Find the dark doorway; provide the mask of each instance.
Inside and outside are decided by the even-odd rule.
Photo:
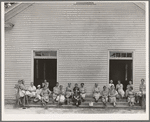
[[[46,78],[47,82],[49,82],[49,88],[52,92],[54,86],[56,85],[57,77],[57,59],[34,59],[34,84],[35,86],[40,85],[42,85],[42,81],[43,83]]]
[[[132,67],[133,69],[132,64],[132,60],[110,60],[110,64],[109,75],[109,80],[110,80],[112,79],[116,87],[116,85],[118,80],[120,80],[122,83],[124,88],[122,89],[126,90],[126,88],[130,80],[132,80],[132,76],[133,78],[132,73],[133,75],[132,71]]]

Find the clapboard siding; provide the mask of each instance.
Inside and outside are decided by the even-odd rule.
[[[145,40],[145,11],[139,8],[133,3],[106,3],[96,2],[96,5],[73,5],[73,2],[66,2],[68,3],[59,2],[55,3],[51,2],[50,4],[44,3],[37,3],[33,4],[29,7],[12,18],[7,20],[15,25],[11,30],[6,31],[5,36],[5,95],[6,99],[14,98],[14,85],[18,79],[24,79],[27,86],[32,80],[32,51],[38,49],[58,49],[58,82],[63,85],[66,86],[69,81],[74,85],[74,83],[79,83],[84,82],[87,88],[90,95],[95,82],[100,84],[101,89],[103,85],[107,85],[108,81],[108,50],[114,49],[119,50],[134,50],[134,79],[134,85],[136,92],[140,83],[141,78],[146,78],[146,70],[145,61],[146,57]]]

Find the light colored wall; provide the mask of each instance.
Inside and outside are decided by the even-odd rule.
[[[5,33],[5,95],[6,99],[14,98],[14,85],[18,80],[23,78],[26,82],[27,87],[32,80],[32,50],[37,49],[50,49],[52,48],[59,49],[58,64],[58,82],[63,85],[66,85],[70,81],[74,86],[74,83],[79,83],[84,82],[87,88],[89,95],[95,83],[99,83],[101,88],[108,83],[108,50],[114,49],[118,50],[122,49],[123,50],[129,49],[135,51],[135,66],[134,71],[135,75],[134,86],[137,91],[140,83],[140,79],[146,77],[145,70],[146,49],[145,48],[145,12],[134,4],[130,2],[131,3],[100,3],[100,2],[95,5],[88,6],[86,5],[73,5],[73,3],[53,3],[48,4],[44,4],[38,3],[34,4],[12,18],[8,21],[16,25],[13,28]]]

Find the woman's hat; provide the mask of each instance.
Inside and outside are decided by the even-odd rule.
[[[38,85],[37,88],[38,86],[38,88],[42,86]]]

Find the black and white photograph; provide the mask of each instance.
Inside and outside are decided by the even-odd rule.
[[[36,121],[43,120],[123,120],[149,120],[149,46],[149,1],[18,1],[6,1],[1,3],[1,32],[2,69],[1,84],[2,88],[1,92],[2,98],[2,120],[13,121],[32,120]]]

